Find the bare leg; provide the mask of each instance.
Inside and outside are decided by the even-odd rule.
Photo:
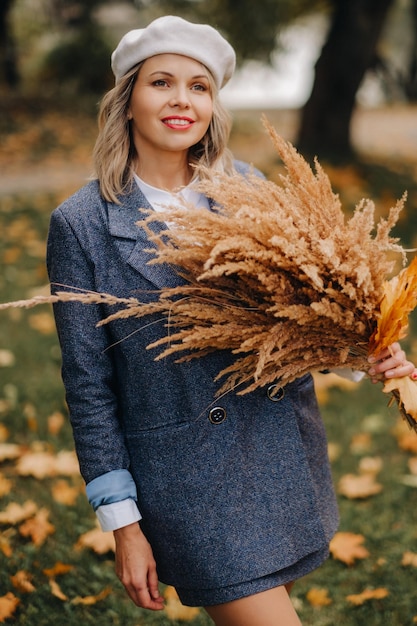
[[[301,623],[294,609],[285,586],[280,586],[272,589],[243,598],[214,606],[206,607],[206,610],[217,626],[301,626]]]

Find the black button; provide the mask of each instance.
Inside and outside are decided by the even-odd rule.
[[[271,384],[267,389],[267,397],[272,401],[276,402],[280,401],[284,397],[285,393],[284,389],[277,384]]]
[[[224,408],[220,407],[215,407],[209,411],[209,418],[210,422],[217,425],[222,423],[226,418],[226,411]]]

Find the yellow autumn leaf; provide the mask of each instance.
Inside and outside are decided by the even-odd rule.
[[[0,367],[10,367],[14,365],[15,363],[15,357],[13,353],[9,350],[4,349],[0,349]]]
[[[398,445],[403,451],[409,452],[413,454],[417,454],[417,440],[416,433],[408,427],[404,420],[399,420],[396,425],[393,431],[394,436],[397,440]]]
[[[67,601],[69,599],[62,591],[59,585],[54,579],[49,579],[49,583],[51,590],[53,596],[63,601]]]
[[[176,590],[172,586],[168,586],[165,590],[164,595],[166,602],[165,607],[165,611],[169,619],[175,621],[175,620],[182,621],[191,621],[196,618],[200,611],[200,609],[196,607],[188,607],[183,605],[179,599]]]
[[[12,484],[10,480],[5,477],[1,472],[0,474],[0,498],[10,493],[12,486]]]
[[[409,566],[416,567],[417,569],[417,553],[414,553],[410,551],[406,551],[403,555],[401,563],[402,566]]]
[[[0,462],[8,460],[13,460],[19,457],[22,452],[22,448],[18,444],[6,443],[0,443]]]
[[[71,603],[76,605],[80,604],[86,606],[91,606],[104,599],[111,593],[111,588],[106,588],[95,596],[86,596],[84,597],[78,596],[72,599]]]
[[[367,601],[374,599],[383,599],[389,595],[389,591],[385,588],[378,588],[376,589],[365,589],[362,593],[349,595],[345,598],[350,602],[356,606],[359,606],[363,604]]]
[[[384,294],[380,306],[380,312],[376,330],[370,339],[369,346],[369,353],[376,354],[388,347],[393,343],[405,337],[408,331],[408,317],[411,312],[417,305],[417,257],[414,257],[410,265],[390,280],[385,282],[383,286]]]
[[[363,535],[347,532],[340,531],[335,534],[330,543],[329,549],[333,558],[341,561],[348,565],[352,565],[357,559],[363,559],[369,557],[369,552],[362,544],[364,543],[365,539]]]
[[[57,435],[61,430],[65,422],[64,416],[60,411],[56,411],[50,415],[47,419],[48,427],[48,432],[52,435]]]
[[[409,376],[405,376],[400,378],[393,378],[386,381],[383,388],[383,392],[388,393],[393,393],[398,398],[400,405],[402,405],[406,414],[410,415],[417,422],[417,381],[412,380]]]
[[[98,554],[105,554],[108,552],[115,552],[115,543],[113,533],[108,532],[104,532],[98,527],[87,532],[80,536],[75,546],[76,549],[80,549],[87,548],[92,550]]]
[[[0,512],[0,523],[14,525],[20,523],[25,520],[32,516],[36,513],[38,509],[36,504],[32,501],[27,501],[22,505],[13,502],[8,505],[4,511]]]
[[[319,607],[331,605],[332,601],[328,595],[328,589],[322,588],[313,588],[308,591],[306,595],[307,600],[312,606]]]
[[[29,326],[36,330],[40,333],[44,335],[49,335],[55,333],[55,324],[53,316],[49,313],[41,313],[37,314],[33,314],[28,318]]]
[[[74,569],[74,565],[65,564],[59,561],[51,568],[43,569],[43,573],[49,578],[54,578],[55,576],[67,573],[73,569]]]
[[[379,493],[382,489],[382,485],[376,482],[374,474],[369,473],[360,475],[349,474],[343,475],[338,484],[338,492],[347,498],[352,499],[363,499]]]
[[[32,576],[30,573],[23,570],[19,570],[15,575],[11,577],[11,581],[14,587],[19,591],[25,593],[30,593],[36,590],[32,582]]]
[[[0,598],[0,622],[4,622],[8,618],[12,617],[16,609],[20,602],[20,601],[13,593],[9,592]]]
[[[25,521],[19,528],[20,534],[25,537],[29,537],[36,546],[39,546],[43,544],[47,537],[55,532],[55,527],[48,521],[49,513],[47,509],[43,508],[38,511],[34,517]]]
[[[77,498],[80,493],[80,489],[76,487],[69,485],[67,481],[62,479],[57,481],[52,487],[52,494],[55,501],[65,505],[70,506],[74,504]]]

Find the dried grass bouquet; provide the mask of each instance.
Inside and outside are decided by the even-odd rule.
[[[50,298],[37,298],[13,305],[31,306],[42,301],[79,300],[88,303],[106,302],[119,304],[119,310],[104,322],[131,316],[141,318],[158,312],[165,320],[166,334],[147,348],[159,348],[157,359],[173,354],[181,361],[200,357],[215,350],[231,350],[236,357],[232,365],[218,374],[217,379],[222,381],[218,394],[233,391],[243,394],[280,378],[282,386],[307,372],[342,367],[368,371],[367,358],[405,336],[408,329],[408,316],[417,303],[417,258],[405,269],[389,280],[399,254],[404,266],[406,262],[405,250],[390,234],[404,205],[404,197],[390,210],[388,217],[375,223],[374,203],[363,199],[348,220],[344,214],[338,196],[334,194],[328,177],[316,159],[314,171],[290,143],[281,138],[264,118],[264,124],[286,169],[279,184],[251,175],[216,175],[215,179],[201,181],[198,188],[217,203],[216,210],[209,211],[190,205],[167,207],[164,212],[150,212],[146,219],[149,237],[157,249],[152,263],[170,263],[185,280],[181,286],[162,289],[156,302],[144,304],[134,298],[120,300],[105,294],[59,292]],[[407,377],[386,382],[383,391],[392,392],[411,427],[417,428],[417,384]],[[169,228],[155,234],[149,225],[156,221],[169,223]]]

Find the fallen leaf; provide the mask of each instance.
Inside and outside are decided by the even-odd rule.
[[[370,447],[371,447],[372,441],[370,433],[366,432],[367,433],[357,433],[352,439],[350,446],[350,450],[352,454],[363,454],[369,451]]]
[[[408,375],[400,378],[393,378],[385,382],[383,389],[384,393],[398,392],[400,397],[400,401],[406,413],[412,416],[413,420],[417,422],[417,381],[412,380]]]
[[[13,593],[9,592],[4,596],[0,597],[0,622],[4,622],[8,618],[12,617],[16,609],[20,602],[20,601]]]
[[[13,502],[8,505],[4,511],[0,513],[0,523],[14,525],[20,523],[25,520],[31,517],[36,513],[38,509],[36,504],[32,501],[27,501],[22,505]]]
[[[92,550],[98,554],[105,554],[111,551],[115,552],[115,543],[113,533],[108,532],[104,532],[99,528],[95,528],[80,536],[75,546],[76,549],[80,549],[87,548]]]
[[[179,599],[176,590],[172,586],[168,586],[165,590],[164,595],[166,602],[165,607],[165,611],[169,619],[175,621],[175,620],[182,621],[191,621],[196,618],[200,611],[199,607],[188,607],[183,605]]]
[[[334,442],[329,442],[328,445],[328,454],[330,462],[334,462],[335,461],[339,458],[341,453],[341,449],[340,445]]]
[[[49,513],[47,509],[43,508],[38,511],[34,517],[25,521],[19,528],[20,534],[25,537],[30,537],[35,546],[39,546],[43,544],[47,537],[55,532],[55,527],[48,521]]]
[[[54,578],[58,575],[65,574],[74,569],[74,565],[65,564],[61,562],[57,562],[53,567],[48,569],[44,569],[43,572],[48,578]]]
[[[61,430],[65,422],[64,415],[60,412],[56,411],[49,416],[48,416],[47,420],[48,426],[48,430],[49,434],[56,436]]]
[[[410,430],[404,422],[404,428],[407,429],[400,432],[400,429],[398,429],[396,431],[397,440],[399,448],[405,451],[410,453],[417,454],[417,438],[416,434],[414,430]]]
[[[328,595],[328,589],[322,588],[313,588],[308,591],[306,595],[307,600],[312,606],[319,607],[331,605],[332,601]]]
[[[29,451],[20,457],[16,465],[16,470],[19,475],[24,476],[33,476],[36,478],[41,479],[58,475],[79,475],[79,465],[74,451],[61,451],[55,455],[50,452],[40,451]]]
[[[14,587],[19,591],[25,593],[30,593],[36,590],[35,588],[31,581],[32,581],[32,576],[30,573],[23,570],[19,570],[14,576],[11,576],[11,580]]]
[[[11,557],[13,553],[13,550],[10,541],[10,529],[9,529],[5,532],[0,534],[0,550],[3,555],[7,558]]]
[[[80,493],[79,489],[73,486],[69,485],[67,481],[62,479],[57,481],[52,488],[52,494],[55,501],[65,505],[70,506],[74,504],[77,498]]]
[[[374,599],[383,599],[389,595],[389,591],[385,588],[379,588],[375,589],[365,589],[362,593],[349,595],[345,598],[350,602],[356,606],[363,605],[366,601]]]
[[[67,601],[69,599],[62,591],[59,585],[54,579],[49,579],[49,584],[51,589],[52,595],[63,601]]]
[[[54,455],[48,452],[34,452],[28,451],[20,457],[16,465],[16,470],[19,476],[32,476],[38,479],[42,479],[46,477],[50,477],[55,475],[56,461]]]
[[[20,445],[9,443],[0,443],[0,462],[10,460],[14,460],[20,456],[22,452],[22,449]]]
[[[399,482],[407,486],[416,488],[417,486],[417,476],[415,475],[410,475],[412,474],[408,475],[402,476]]]
[[[63,450],[58,453],[55,458],[55,466],[57,475],[68,476],[79,476],[80,470],[78,460],[75,451],[69,451]]]
[[[409,566],[416,567],[417,569],[417,553],[414,553],[410,551],[406,551],[403,555],[401,563],[402,566]]]
[[[382,485],[376,482],[374,474],[361,474],[363,475],[345,474],[340,480],[338,486],[338,492],[342,495],[350,499],[363,499],[379,493],[382,489]]]
[[[104,599],[111,593],[111,588],[106,588],[95,596],[88,596],[82,597],[78,596],[72,599],[70,603],[77,605],[79,604],[87,606],[91,606]]]
[[[49,313],[39,313],[30,315],[28,321],[30,327],[36,330],[40,333],[44,335],[49,335],[55,333],[56,328],[53,316]]]
[[[329,548],[333,558],[343,562],[350,566],[358,559],[363,559],[369,556],[368,550],[362,545],[365,540],[364,535],[356,534],[349,532],[337,532],[330,542]]]
[[[371,457],[367,456],[369,457],[364,457],[360,460],[359,465],[359,470],[361,474],[370,474],[375,476],[381,471],[383,466],[383,462],[381,457]]]
[[[15,357],[13,353],[10,350],[0,349],[0,367],[10,367],[14,365],[15,363]]]
[[[9,431],[7,427],[3,424],[0,424],[0,444],[4,442],[8,439],[9,435]],[[1,457],[0,459],[1,461]]]
[[[0,498],[10,493],[12,486],[12,482],[8,479],[2,474],[0,472]]]
[[[417,475],[417,457],[413,457],[408,460],[408,466],[411,473],[411,474],[416,475]]]

